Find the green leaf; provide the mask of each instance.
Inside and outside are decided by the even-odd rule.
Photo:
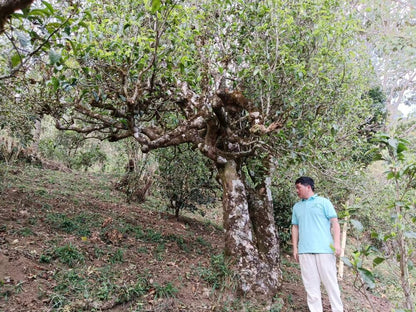
[[[50,64],[52,65],[56,64],[60,61],[61,57],[61,54],[53,50],[50,50],[49,52],[49,56]]]
[[[42,1],[42,4],[46,6],[51,14],[55,13],[54,12],[54,9],[52,5],[48,2],[46,1]]]
[[[50,16],[50,12],[48,10],[40,9],[34,9],[30,11],[28,15],[31,16],[37,16],[46,17]]]
[[[25,17],[25,15],[20,13],[14,13],[10,15],[12,17],[16,19],[19,19],[20,20]]]
[[[404,235],[405,237],[415,239],[416,237],[416,232],[405,232]]]
[[[344,263],[346,265],[351,268],[352,267],[353,267],[352,263],[350,261],[347,257],[341,257],[341,259]]]
[[[387,179],[390,180],[394,178],[395,178],[395,173],[391,171],[390,170],[387,174]]]
[[[384,263],[385,258],[381,257],[376,257],[373,261],[373,267],[374,267],[382,263],[383,261]]]
[[[363,268],[358,268],[360,275],[367,286],[371,289],[373,289],[375,286],[375,278],[372,272],[367,269]]]
[[[402,142],[399,142],[397,146],[397,152],[398,154],[404,152],[402,151],[406,151],[408,149],[406,145]]]
[[[18,53],[14,53],[16,54],[12,55],[11,60],[12,67],[15,67],[21,63],[21,57]]]
[[[360,232],[362,232],[364,228],[361,222],[357,220],[353,219],[350,220],[350,221],[352,225],[354,228],[355,229]]]
[[[152,13],[156,13],[161,7],[161,1],[159,0],[152,0],[152,7],[151,11]]]
[[[386,241],[392,238],[396,237],[396,233],[392,232],[391,233],[384,235],[383,240]]]
[[[374,139],[373,140],[373,141],[378,142],[382,142],[387,143],[387,141],[390,137],[389,134],[385,133],[378,133]]]
[[[379,235],[377,232],[373,231],[372,233],[371,231],[370,237],[373,239],[379,239],[380,236]]]
[[[52,77],[52,84],[54,88],[55,91],[59,88],[60,82],[56,77]]]

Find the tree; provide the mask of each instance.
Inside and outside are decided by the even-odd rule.
[[[54,94],[50,93],[47,85],[54,82],[50,80],[53,70],[47,66],[49,60],[51,63],[56,56],[51,46],[59,43],[65,34],[65,27],[77,22],[71,18],[78,8],[67,3],[60,3],[58,12],[48,1],[37,2],[25,0],[5,0],[0,2],[0,108],[0,128],[10,129],[14,138],[18,139],[24,149],[32,143],[30,154],[36,155],[38,151],[39,137],[39,131],[45,110]],[[38,130],[31,132],[35,126]],[[50,107],[46,110],[50,112]]]
[[[42,3],[30,6],[33,1],[23,0],[5,0],[0,5],[0,35],[2,35],[0,42],[0,47],[3,53],[0,58],[1,69],[0,74],[0,81],[15,78],[22,78],[23,74],[28,76],[24,77],[33,83],[40,80],[39,74],[37,77],[32,76],[34,70],[45,69],[46,55],[52,63],[57,56],[51,45],[59,45],[66,33],[67,34],[72,25],[76,25],[80,20],[74,20],[73,16],[79,12],[79,6],[64,2],[59,4],[58,11],[47,1],[42,1]],[[9,19],[10,23],[4,23]],[[36,67],[35,64],[41,67]]]
[[[391,121],[393,125],[400,116],[399,106],[412,106],[415,104],[414,99],[414,92],[416,81],[416,65],[414,57],[416,45],[413,38],[416,36],[416,29],[415,16],[416,12],[414,2],[406,0],[402,1],[391,1],[382,0],[378,1],[363,1],[357,2],[363,22],[363,34],[366,38],[376,71],[377,76],[381,83],[383,91],[387,94],[387,103]]]
[[[369,63],[356,36],[358,25],[339,1],[198,1],[120,1],[117,5],[91,1],[85,2],[78,24],[67,25],[65,36],[56,44],[49,60],[52,74],[49,85],[54,96],[43,109],[56,118],[58,128],[113,141],[134,137],[145,153],[165,147],[190,144],[215,164],[223,192],[223,209],[225,236],[225,255],[232,260],[239,277],[238,288],[243,295],[270,298],[274,296],[281,284],[278,236],[275,228],[271,191],[271,178],[279,164],[294,161],[321,162],[317,171],[326,172],[335,163],[348,162],[351,151],[363,139],[357,128],[373,113],[370,100],[362,95],[366,92]]]
[[[409,156],[405,154],[408,149],[409,142],[402,138],[398,138],[384,134],[380,134],[375,141],[379,146],[378,160],[384,160],[388,168],[387,173],[387,179],[391,181],[393,188],[393,193],[390,198],[392,202],[390,206],[392,224],[391,231],[384,236],[383,240],[386,241],[390,240],[394,241],[394,254],[399,263],[400,271],[400,280],[405,299],[404,308],[408,311],[414,312],[415,309],[410,281],[409,267],[413,265],[410,260],[410,256],[413,250],[412,245],[409,240],[416,238],[416,232],[412,230],[416,220],[414,216],[415,200],[414,192],[412,192],[416,187],[416,162]]]
[[[185,145],[186,146],[174,147],[158,150],[156,157],[158,165],[158,172],[157,179],[158,185],[163,196],[169,200],[169,208],[174,211],[176,218],[179,218],[179,214],[181,210],[187,210],[193,212],[200,211],[202,215],[204,212],[198,208],[199,205],[209,206],[216,202],[218,191],[218,184],[215,179],[216,171],[212,169],[206,158]]]

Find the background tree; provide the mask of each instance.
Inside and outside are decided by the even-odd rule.
[[[393,213],[394,230],[389,235],[385,236],[384,240],[392,239],[395,241],[396,257],[398,260],[400,268],[400,279],[405,299],[404,306],[408,311],[414,312],[415,310],[409,272],[409,268],[413,267],[410,257],[414,251],[409,239],[416,239],[416,232],[411,230],[415,222],[414,214],[415,202],[414,192],[412,192],[416,186],[416,162],[407,160],[405,154],[408,142],[402,139],[391,138],[387,136],[380,136],[379,141],[384,149],[385,153],[381,152],[380,157],[387,162],[389,169],[387,172],[387,178],[393,181],[394,189],[394,194],[393,199],[396,201],[391,206]]]
[[[416,8],[414,2],[410,1],[390,1],[383,0],[379,1],[361,1],[357,2],[357,7],[361,15],[363,22],[363,34],[366,38],[376,71],[378,80],[380,81],[383,90],[387,96],[387,103],[389,112],[393,123],[403,114],[402,111],[405,111],[415,105],[415,100],[414,93],[416,81],[416,65],[414,57],[416,45],[413,39],[416,35],[416,25],[415,20]]]
[[[212,166],[205,157],[186,146],[168,148],[157,151],[156,156],[158,165],[157,176],[158,185],[162,194],[169,202],[169,208],[174,211],[176,218],[179,218],[179,214],[181,210],[186,210],[199,213],[203,215],[207,212],[200,209],[202,205],[207,208],[214,206],[220,196],[218,188],[219,186],[215,179],[217,173],[215,169],[211,168]]]
[[[402,121],[392,134],[381,133],[376,136],[374,142],[377,146],[371,153],[376,160],[367,167],[361,180],[356,182],[355,197],[352,203],[352,222],[353,228],[360,230],[359,237],[356,241],[357,249],[352,252],[353,256],[349,261],[356,269],[377,265],[384,263],[372,271],[366,269],[362,273],[365,282],[370,282],[371,290],[375,285],[379,291],[386,287],[390,288],[389,295],[390,300],[397,301],[397,306],[402,305],[407,312],[415,295],[409,284],[413,284],[415,239],[414,230],[415,201],[414,180],[415,145],[414,136],[414,120]]]
[[[37,158],[41,127],[41,123],[46,111],[51,112],[49,105],[51,98],[55,96],[47,86],[54,83],[50,80],[54,69],[47,65],[52,64],[56,56],[52,46],[58,45],[68,26],[75,21],[70,18],[77,11],[76,7],[67,2],[59,4],[56,9],[47,1],[33,1],[5,0],[0,3],[0,52],[0,127],[9,130],[7,135],[20,144],[20,148],[35,161],[40,162]]]

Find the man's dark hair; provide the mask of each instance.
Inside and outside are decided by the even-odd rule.
[[[305,186],[311,186],[312,191],[314,191],[314,181],[313,179],[309,177],[304,176],[299,178],[295,181],[295,185],[297,184],[301,184]]]

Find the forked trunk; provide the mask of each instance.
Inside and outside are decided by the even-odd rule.
[[[281,284],[279,249],[273,214],[272,200],[267,183],[257,190],[248,190],[243,182],[240,169],[235,161],[231,160],[224,165],[219,166],[219,173],[223,189],[223,212],[225,235],[225,255],[234,262],[236,272],[239,274],[238,288],[243,296],[270,299],[276,294]]]

